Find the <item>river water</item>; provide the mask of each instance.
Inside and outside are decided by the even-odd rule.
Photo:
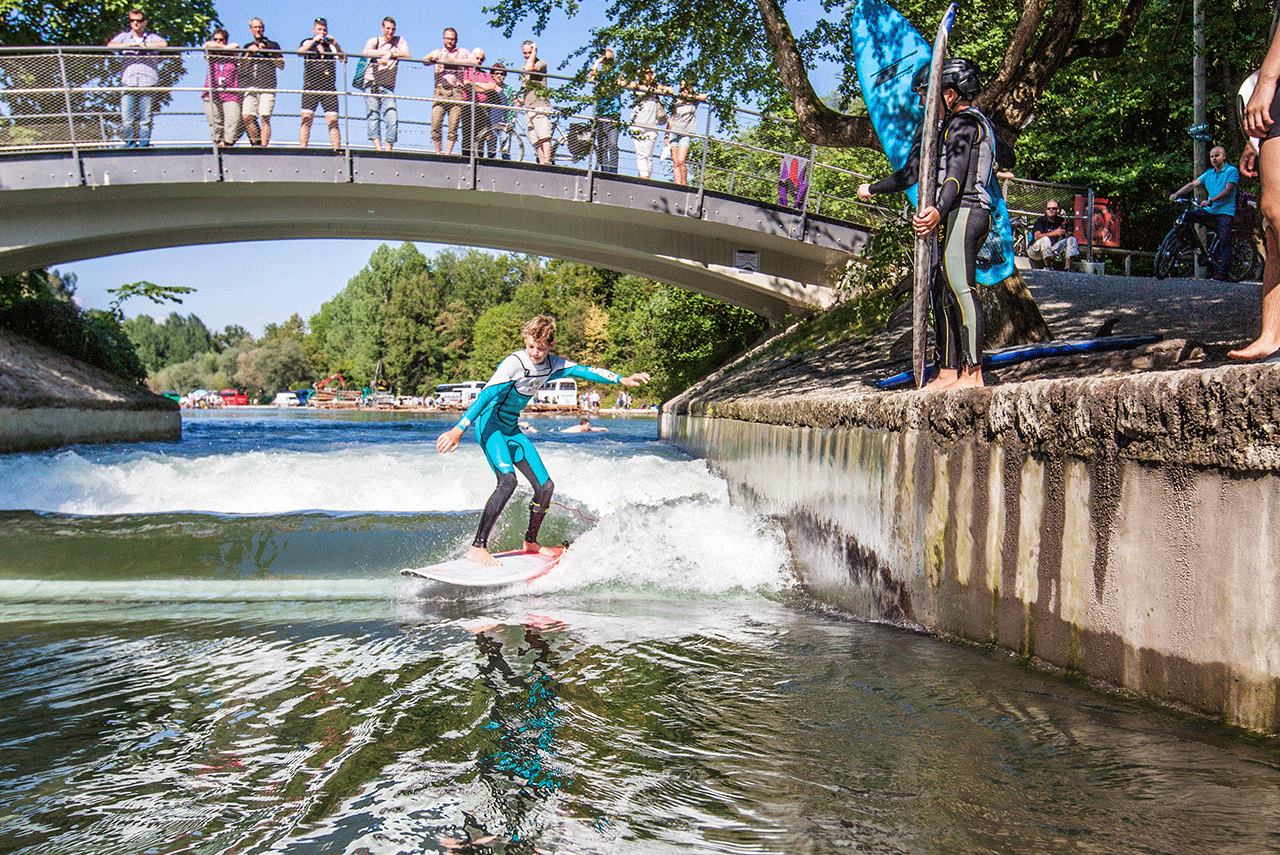
[[[654,418],[607,419],[609,434],[558,435],[569,419],[532,421],[562,504],[549,514],[543,541],[574,540],[560,568],[529,586],[463,597],[395,572],[462,553],[493,481],[470,436],[455,455],[436,455],[433,439],[448,423],[430,416],[247,411],[187,414],[181,443],[83,447],[0,459],[0,852],[45,853],[535,853],[1280,853],[1280,752],[1275,745],[1037,672],[1004,655],[845,619],[812,603],[795,581],[780,526],[728,504],[726,486],[701,463],[657,441]],[[522,485],[497,530],[496,547],[519,544],[529,491]]]

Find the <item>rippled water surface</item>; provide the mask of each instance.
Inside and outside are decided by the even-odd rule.
[[[538,441],[559,490],[544,539],[575,542],[559,569],[531,585],[465,596],[396,574],[463,551],[493,480],[471,440],[454,456],[437,456],[432,443],[447,423],[423,417],[247,412],[189,417],[181,444],[88,447],[0,460],[0,853],[255,853],[547,852],[562,853],[1248,853],[1280,851],[1280,754],[1274,746],[1026,669],[1005,656],[842,619],[811,604],[793,579],[785,539],[776,524],[728,505],[725,487],[705,466],[656,441],[654,419],[607,420],[609,435],[556,435],[569,420],[537,419]],[[524,487],[505,514],[495,545],[515,546],[524,531]]]

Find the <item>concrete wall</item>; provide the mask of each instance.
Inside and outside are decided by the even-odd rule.
[[[178,440],[181,436],[181,416],[179,410],[120,410],[67,407],[45,407],[26,409],[0,406],[0,453],[32,451],[80,443],[159,441]]]
[[[885,620],[1000,646],[1138,693],[1176,703],[1250,729],[1280,731],[1280,478],[1277,473],[1275,393],[1280,372],[1254,367],[1205,372],[1174,372],[1111,380],[1042,381],[957,393],[676,401],[663,411],[662,434],[724,473],[736,501],[780,518],[788,530],[799,574],[816,596],[862,619]]]
[[[177,403],[0,327],[0,453],[23,452],[77,443],[176,440],[181,438],[181,414]]]

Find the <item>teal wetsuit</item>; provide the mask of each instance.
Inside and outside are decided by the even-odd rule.
[[[512,353],[504,359],[477,398],[465,412],[457,427],[463,431],[474,424],[477,439],[499,482],[483,510],[474,546],[486,547],[492,528],[515,488],[517,469],[529,480],[534,490],[534,499],[530,506],[530,520],[525,541],[535,542],[543,518],[549,507],[554,486],[537,451],[518,425],[519,414],[545,383],[565,377],[615,384],[622,382],[620,376],[605,369],[583,366],[550,354],[540,363],[533,363],[524,350]]]

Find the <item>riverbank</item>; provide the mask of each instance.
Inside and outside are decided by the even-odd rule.
[[[1280,503],[1280,365],[1225,365],[1227,349],[1252,337],[1258,287],[1038,273],[1027,281],[1055,338],[1085,337],[1093,329],[1117,335],[1163,332],[1161,342],[1125,351],[1044,359],[1000,373],[998,386],[951,392],[876,392],[874,381],[902,369],[891,357],[901,331],[793,355],[761,350],[664,406],[662,434],[692,453],[707,457],[728,480],[736,500],[784,521],[801,576],[816,595],[859,618],[884,621],[997,646],[1091,678],[1255,730],[1280,731],[1280,550],[1269,530]]]
[[[0,453],[30,451],[81,443],[175,440],[181,437],[181,419],[177,403],[36,343],[0,327]]]

